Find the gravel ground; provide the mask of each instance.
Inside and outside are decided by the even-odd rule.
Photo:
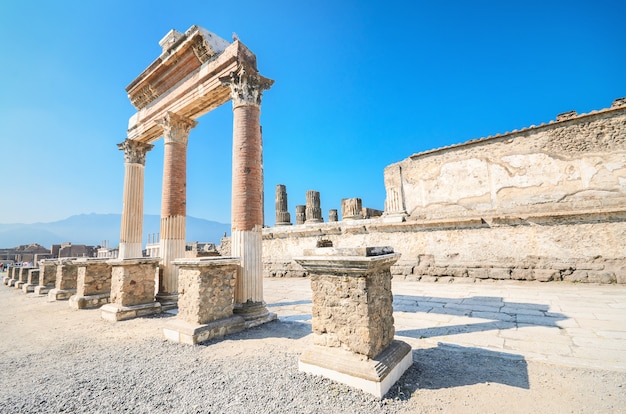
[[[441,345],[435,348],[413,349],[414,364],[382,400],[326,379],[298,372],[297,357],[311,343],[310,324],[280,321],[198,346],[180,345],[162,340],[162,326],[171,316],[163,315],[116,323],[101,321],[98,310],[71,311],[66,302],[52,302],[0,286],[0,301],[4,309],[0,316],[0,412],[5,413],[322,413],[342,413],[521,412],[626,412],[626,373],[581,369],[528,362],[523,359],[504,359],[488,352],[461,352],[451,346]]]

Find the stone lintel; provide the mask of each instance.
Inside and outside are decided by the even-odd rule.
[[[243,317],[235,315],[229,317],[217,320],[204,324],[192,324],[178,319],[168,322],[164,327],[163,332],[166,339],[175,342],[192,345],[208,341],[215,338],[219,338],[229,334],[237,333],[246,329],[246,323]]]
[[[116,304],[105,304],[100,308],[102,319],[114,322],[131,319],[144,316],[161,313],[161,306],[159,302],[127,306],[123,306]]]
[[[68,300],[72,295],[76,294],[76,289],[67,289],[69,290],[54,288],[48,292],[48,301],[50,302],[62,300]]]
[[[360,389],[381,399],[393,385],[413,363],[411,348],[406,342],[395,340],[375,357],[370,358],[338,348],[332,348],[320,346],[312,346],[300,356],[298,364],[300,371],[322,376],[341,383]]]
[[[69,299],[69,306],[72,308],[77,310],[82,309],[87,309],[96,308],[108,303],[110,299],[110,293],[104,293],[100,294],[83,296],[72,295]]]

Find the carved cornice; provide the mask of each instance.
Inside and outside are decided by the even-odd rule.
[[[165,144],[173,142],[187,145],[190,130],[196,126],[197,122],[191,119],[179,115],[173,112],[168,111],[164,117],[156,123],[163,127],[163,136]]]
[[[140,90],[131,96],[129,95],[131,102],[137,109],[141,109],[148,105],[151,102],[158,97],[158,94],[151,85],[146,85]]]
[[[154,146],[152,144],[148,144],[137,141],[127,139],[118,145],[117,143],[119,149],[124,151],[124,155],[125,163],[133,163],[138,164],[145,165],[145,161],[147,152],[151,150]]]
[[[233,108],[240,106],[255,106],[260,107],[261,104],[262,92],[269,89],[273,85],[274,81],[262,76],[254,69],[247,65],[240,65],[238,69],[234,71],[228,76],[220,78],[222,84],[230,87],[231,91],[231,98],[233,102]]]

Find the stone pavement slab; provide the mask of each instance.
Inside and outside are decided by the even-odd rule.
[[[502,281],[468,284],[442,283],[426,283],[393,279],[392,283],[394,296],[394,313],[396,337],[408,343],[416,350],[446,345],[462,350],[468,348],[500,353],[505,358],[519,358],[571,366],[626,371],[626,285],[577,284],[562,282],[549,283]],[[305,323],[311,322],[311,292],[309,279],[264,279],[264,297],[271,312],[276,312],[281,320]]]

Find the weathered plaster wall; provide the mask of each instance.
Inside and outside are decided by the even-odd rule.
[[[392,269],[393,275],[425,280],[457,280],[470,281],[478,279],[560,280],[609,283],[626,283],[626,137],[626,102],[617,100],[612,108],[578,116],[571,114],[553,123],[416,155],[386,168],[384,174],[387,196],[384,217],[376,219],[277,227],[264,230],[263,253],[265,277],[304,276],[304,271],[292,259],[321,239],[331,240],[336,247],[390,245],[403,256]],[[403,212],[405,221],[397,220]]]

